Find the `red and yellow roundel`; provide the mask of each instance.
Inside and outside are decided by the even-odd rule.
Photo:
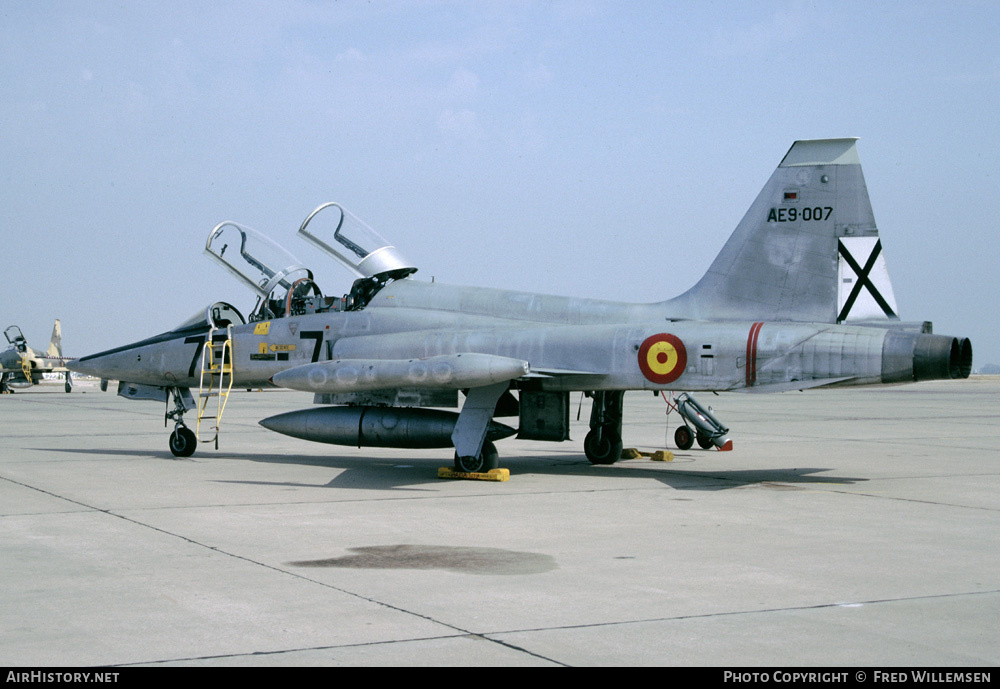
[[[638,352],[638,364],[645,377],[652,382],[659,384],[665,384],[670,383],[679,378],[686,368],[686,350],[681,340],[674,335],[663,333],[648,337],[641,345]]]

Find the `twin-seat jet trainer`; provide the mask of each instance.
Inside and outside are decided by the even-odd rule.
[[[570,391],[584,392],[594,400],[583,451],[593,464],[613,464],[622,454],[622,402],[625,391],[782,391],[835,386],[875,385],[968,377],[973,353],[969,339],[931,334],[930,323],[901,321],[893,294],[854,139],[795,141],[703,278],[682,295],[659,303],[634,304],[449,285],[413,279],[417,269],[401,252],[335,202],[322,205],[306,218],[297,234],[358,275],[348,295],[327,297],[313,280],[313,273],[266,237],[230,221],[214,227],[205,252],[257,294],[257,303],[246,320],[235,307],[219,301],[170,332],[70,362],[71,370],[120,381],[119,395],[165,402],[175,426],[168,443],[175,456],[190,456],[198,441],[218,443],[219,421],[230,389],[276,386],[314,393],[315,407],[262,419],[265,428],[307,440],[358,447],[453,448],[457,471],[482,472],[497,466],[496,441],[506,437],[552,441],[569,440]],[[685,450],[696,436],[703,447],[732,448],[727,429],[686,393],[677,398],[685,422],[674,437]],[[198,434],[188,429],[182,416],[192,409],[198,413]],[[516,417],[516,428],[494,419]]]
[[[5,393],[13,392],[12,383],[38,384],[45,373],[64,373],[64,389],[68,394],[72,389],[71,373],[64,365],[70,359],[62,355],[60,320],[55,319],[49,346],[45,351],[36,350],[28,345],[26,339],[17,325],[12,325],[5,329],[4,334],[11,347],[0,354],[0,392]]]

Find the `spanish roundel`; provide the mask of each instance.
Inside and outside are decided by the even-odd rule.
[[[658,384],[668,384],[679,378],[686,368],[687,359],[685,347],[679,338],[670,334],[662,333],[648,337],[641,345],[638,352],[638,364],[645,377],[652,382]]]

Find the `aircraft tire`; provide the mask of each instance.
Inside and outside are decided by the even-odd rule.
[[[623,445],[621,438],[605,429],[600,432],[595,428],[589,432],[585,438],[584,445],[585,454],[590,462],[595,465],[609,465],[615,463],[621,456]]]
[[[68,383],[67,382],[64,386],[65,392],[67,393],[71,393],[72,389],[72,386]]]
[[[691,429],[684,425],[677,427],[674,436],[675,443],[680,450],[688,450],[693,446],[694,440],[694,435],[691,430]]]
[[[185,427],[179,425],[170,436],[169,445],[172,454],[177,457],[190,457],[195,451],[197,444],[197,439],[194,433]]]
[[[459,457],[456,452],[454,460],[455,471],[467,473],[484,473],[497,468],[499,464],[499,456],[495,446],[491,441],[485,440],[479,456],[475,457]]]
[[[696,436],[696,441],[699,446],[703,449],[709,449],[713,446],[713,442],[708,436],[703,434],[699,432]]]

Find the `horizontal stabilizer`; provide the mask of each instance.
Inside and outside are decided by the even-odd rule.
[[[317,393],[344,393],[395,388],[418,388],[459,389],[474,388],[519,378],[528,374],[530,370],[527,361],[480,353],[462,353],[436,356],[424,359],[387,360],[375,359],[344,359],[311,363],[289,369],[274,375],[271,381],[276,385],[291,389]]]

